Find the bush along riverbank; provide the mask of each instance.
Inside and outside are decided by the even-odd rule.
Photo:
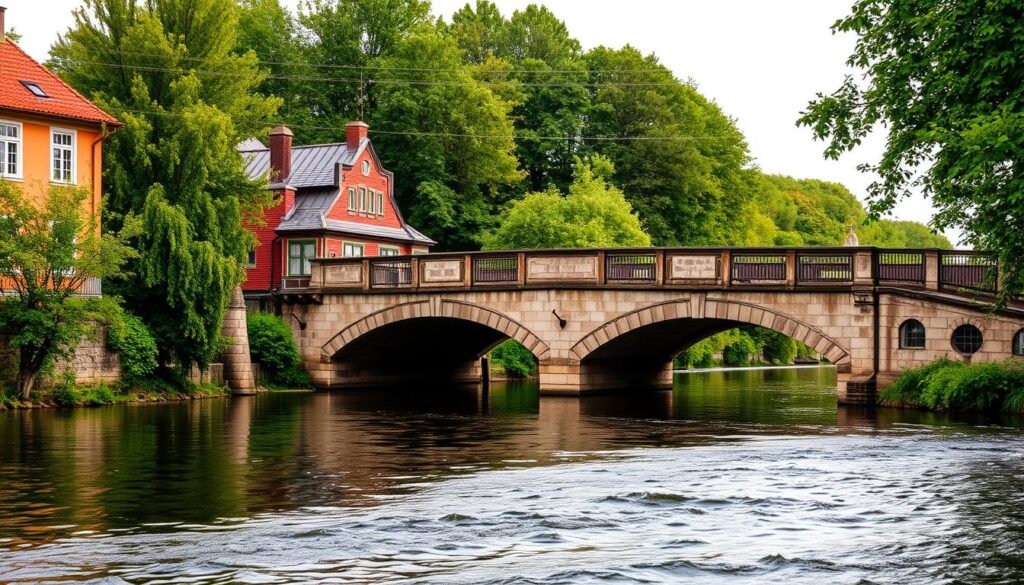
[[[999,411],[1024,414],[1024,362],[1013,360],[996,363],[967,364],[942,358],[922,367],[905,371],[887,388],[879,396],[878,401],[882,406],[958,411]]]
[[[22,400],[13,387],[0,388],[0,411],[23,409],[53,407],[102,406],[125,403],[153,402],[200,399],[226,396],[230,392],[222,385],[206,383],[199,384],[172,376],[174,379],[151,378],[137,381],[131,384],[119,383],[111,385],[103,384],[86,386],[76,385],[73,376],[65,376],[57,383],[51,387],[33,391],[29,399]]]

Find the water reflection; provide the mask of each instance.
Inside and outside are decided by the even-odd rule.
[[[634,448],[734,448],[736,452],[707,451],[707,456],[728,468],[730,460],[748,462],[724,475],[694,476],[694,491],[721,489],[729,473],[767,484],[780,479],[760,469],[777,454],[747,447],[751,440],[798,435],[820,437],[799,456],[869,468],[828,436],[885,437],[886,444],[856,443],[884,472],[898,478],[911,458],[926,462],[931,448],[916,443],[916,436],[979,437],[979,449],[1021,448],[1020,420],[965,419],[920,412],[836,407],[834,370],[829,368],[689,373],[679,374],[673,391],[628,393],[583,398],[539,397],[535,382],[494,384],[488,393],[476,388],[398,388],[387,392],[279,393],[231,399],[93,409],[25,411],[0,415],[0,548],[32,547],[68,536],[177,533],[189,525],[230,525],[266,515],[315,519],[303,510],[326,506],[354,509],[385,506],[396,496],[409,496],[443,480],[505,469],[537,468],[535,480],[543,482],[544,467],[567,463],[610,470],[619,451],[635,456]],[[1003,556],[1002,566],[1011,566],[1020,546],[1002,547],[995,542],[1020,530],[982,520],[987,505],[1012,519],[1021,520],[1019,492],[1006,483],[995,497],[969,498],[985,479],[988,465],[1003,465],[1001,477],[1013,478],[1021,461],[982,458],[965,469],[958,496],[973,510],[974,530],[991,529],[992,551]],[[647,467],[652,482],[663,470]],[[643,464],[638,468],[614,467],[643,475]],[[989,444],[1009,438],[1011,446]],[[836,477],[850,474],[839,466]],[[680,451],[673,461],[689,458]]]

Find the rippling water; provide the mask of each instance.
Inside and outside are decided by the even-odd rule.
[[[0,415],[0,582],[207,583],[677,583],[1024,583],[1024,425],[1021,420],[954,419],[920,412],[837,408],[831,369],[683,373],[672,392],[623,394],[582,399],[538,397],[533,383],[498,385],[487,395],[475,389],[397,389],[389,392],[268,394],[253,398],[67,411],[33,411]]]

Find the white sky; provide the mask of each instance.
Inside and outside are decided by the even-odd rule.
[[[795,127],[796,117],[816,92],[836,89],[846,72],[845,60],[853,48],[853,36],[834,36],[828,27],[847,12],[852,0],[639,0],[547,0],[543,2],[563,21],[585,49],[599,45],[618,47],[629,43],[645,53],[653,52],[681,79],[693,79],[702,93],[717,102],[726,114],[734,118],[747,140],[757,165],[765,171],[805,178],[818,178],[842,183],[863,200],[871,177],[856,170],[858,163],[877,161],[884,143],[881,135],[872,136],[863,146],[836,162],[823,160],[821,143],[813,142],[809,129]],[[81,0],[0,0],[7,8],[6,25],[23,35],[21,46],[35,58],[43,61],[57,35],[71,26],[71,10],[81,4]],[[918,196],[900,203],[892,216],[927,223],[934,213],[928,200]],[[434,13],[447,18],[467,0],[433,0]],[[527,0],[495,0],[506,16],[532,2]],[[294,9],[299,0],[282,0]]]

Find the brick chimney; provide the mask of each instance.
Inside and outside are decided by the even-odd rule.
[[[271,129],[270,134],[270,157],[271,175],[270,179],[272,183],[286,180],[290,175],[291,169],[292,131],[287,127],[283,125],[278,125]]]
[[[346,124],[346,143],[348,150],[353,151],[358,149],[361,139],[368,137],[368,130],[369,126],[365,123],[361,121],[353,121]]]
[[[5,21],[4,18],[6,8],[0,5],[0,42],[2,42],[6,37]]]

